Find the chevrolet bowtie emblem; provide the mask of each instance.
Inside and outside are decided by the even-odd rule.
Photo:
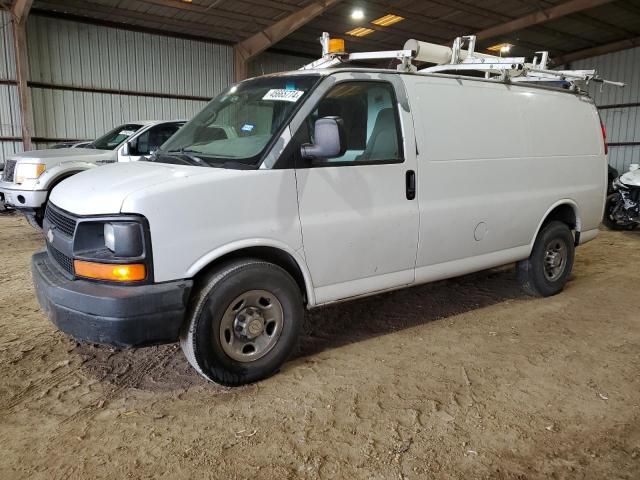
[[[54,234],[53,229],[49,229],[47,232],[47,235],[46,235],[49,242],[50,243],[52,243],[54,239]]]

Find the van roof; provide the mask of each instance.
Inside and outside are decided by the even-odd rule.
[[[171,123],[186,122],[186,120],[182,119],[176,119],[172,120],[134,120],[124,123],[133,124],[140,124],[144,126],[154,125],[164,123]]]
[[[359,73],[379,73],[421,77],[428,77],[458,79],[468,81],[488,82],[494,84],[507,84],[514,87],[533,88],[582,96],[590,98],[588,92],[581,90],[572,90],[534,83],[520,82],[506,82],[502,80],[489,78],[489,79],[458,74],[435,73],[415,72],[406,72],[393,69],[358,67],[349,66],[343,67],[287,71],[263,75],[260,77],[271,77],[301,75],[310,75],[329,76],[336,73],[348,72]]]

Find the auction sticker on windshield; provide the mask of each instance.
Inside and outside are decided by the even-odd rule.
[[[296,102],[304,95],[304,91],[285,89],[271,89],[264,95],[263,100],[284,101],[292,102]]]

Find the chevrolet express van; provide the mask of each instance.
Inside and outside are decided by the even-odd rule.
[[[572,271],[575,247],[597,236],[607,185],[607,163],[598,113],[591,98],[579,92],[444,74],[422,74],[347,67],[293,72],[250,79],[229,88],[211,102],[146,161],[111,165],[77,174],[53,190],[45,216],[46,252],[34,254],[32,268],[39,302],[57,328],[82,341],[121,346],[138,346],[179,341],[190,364],[207,379],[229,386],[260,380],[276,372],[295,348],[306,309],[517,262],[518,278],[528,293],[545,297],[561,292]]]

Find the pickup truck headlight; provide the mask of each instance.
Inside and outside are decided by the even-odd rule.
[[[41,163],[18,163],[16,170],[16,183],[19,184],[23,183],[26,180],[34,180],[40,177],[44,173],[46,169],[46,165]]]

